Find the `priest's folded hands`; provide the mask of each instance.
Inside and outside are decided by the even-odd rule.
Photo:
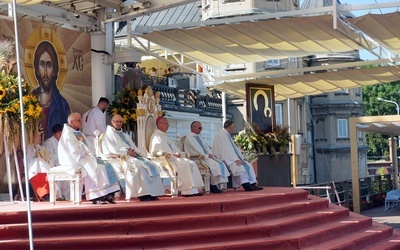
[[[132,148],[128,150],[127,153],[129,156],[135,157],[137,154],[133,148]]]
[[[178,152],[173,153],[174,156],[178,158],[182,157],[180,156],[182,155]]]

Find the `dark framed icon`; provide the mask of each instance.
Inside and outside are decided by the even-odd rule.
[[[246,88],[247,116],[250,122],[253,126],[256,125],[264,132],[272,132],[274,128],[275,124],[275,108],[274,89],[274,85],[258,84],[247,83]]]

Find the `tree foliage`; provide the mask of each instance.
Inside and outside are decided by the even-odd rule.
[[[398,103],[400,102],[400,81],[389,83],[385,83],[363,87],[363,100],[365,104],[365,116],[371,116],[392,115],[397,114],[397,108],[395,104],[377,100],[378,97]],[[366,133],[366,142],[369,149],[368,154],[369,157],[377,157],[388,158],[389,152],[388,139],[389,135]]]

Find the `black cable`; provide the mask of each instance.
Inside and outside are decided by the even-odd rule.
[[[108,55],[112,55],[106,51],[100,50],[91,49],[91,51],[95,52],[96,53],[102,53]]]

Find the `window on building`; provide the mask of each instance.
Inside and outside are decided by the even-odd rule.
[[[356,97],[360,97],[362,92],[362,89],[360,88],[355,88],[354,91],[355,91],[355,95]]]
[[[304,121],[303,114],[303,104],[298,104],[297,107],[297,128],[299,133],[303,133],[304,132],[303,121]]]
[[[348,123],[347,119],[337,119],[337,134],[338,138],[348,138]]]
[[[343,89],[336,91],[335,94],[348,94],[349,93],[349,89]]]
[[[326,139],[325,130],[325,120],[321,119],[317,119],[319,120],[316,120],[316,125],[315,138],[318,139]]]
[[[278,59],[272,59],[274,60],[269,60],[266,62],[266,66],[265,64],[263,65],[267,67],[276,66],[280,66],[280,60]]]
[[[276,125],[282,125],[283,123],[283,104],[279,103],[277,104],[275,104],[275,111]]]
[[[363,141],[363,132],[359,131],[358,132],[358,137],[359,141]]]

